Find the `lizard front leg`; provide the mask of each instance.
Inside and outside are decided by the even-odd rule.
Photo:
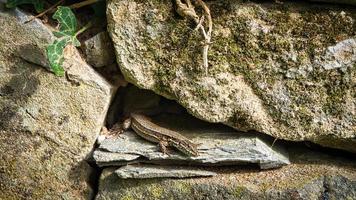
[[[125,119],[122,124],[122,128],[125,132],[127,130],[131,127],[131,123],[132,121],[130,116],[129,118]]]
[[[131,117],[130,117],[126,119],[122,122],[123,123],[118,122],[114,124],[112,128],[109,130],[107,130],[108,134],[106,134],[110,137],[119,137],[119,135],[123,133],[125,131],[129,129],[131,125]]]

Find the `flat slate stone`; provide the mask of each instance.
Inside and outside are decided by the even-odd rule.
[[[195,157],[190,157],[182,154],[177,150],[172,148],[168,154],[163,154],[156,143],[150,142],[142,138],[132,131],[127,131],[116,138],[111,138],[103,140],[98,148],[94,153],[94,159],[99,166],[125,165],[129,163],[143,162],[148,163],[172,163],[196,165],[206,165],[211,166],[245,164],[251,163],[258,164],[262,169],[266,169],[280,167],[289,163],[288,156],[281,146],[275,145],[271,147],[271,141],[260,134],[246,133],[238,132],[232,129],[224,128],[218,125],[211,125],[211,124],[192,119],[179,120],[165,116],[164,118],[172,123],[176,123],[176,127],[180,127],[180,130],[170,125],[169,128],[175,130],[189,138],[198,145],[199,156]],[[160,123],[167,128],[167,124]],[[184,126],[179,123],[185,124]]]
[[[291,164],[274,170],[259,170],[254,167],[245,166],[209,168],[218,174],[212,177],[190,178],[183,179],[169,178],[135,179],[123,179],[118,177],[115,168],[105,168],[100,176],[98,192],[96,199],[98,200],[131,199],[160,200],[172,199],[176,200],[199,199],[206,199],[213,200],[218,199],[251,200],[256,199],[260,200],[311,199],[340,199],[345,200],[352,199],[356,199],[356,164],[352,158],[347,158],[342,155],[329,155],[315,151],[309,149],[301,146],[297,147],[291,145],[287,147],[290,157]]]
[[[163,178],[161,177],[170,178],[181,178],[198,177],[202,177],[213,176],[217,174],[214,172],[209,171],[205,170],[200,170],[196,168],[192,168],[172,166],[168,166],[148,165],[128,165],[120,168],[115,171],[116,174],[121,178],[127,179],[128,178]]]

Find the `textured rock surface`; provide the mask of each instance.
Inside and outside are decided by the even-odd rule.
[[[220,122],[241,130],[256,130],[278,138],[297,141],[309,140],[325,146],[356,152],[356,134],[355,61],[356,57],[355,32],[356,8],[320,3],[297,3],[285,2],[281,4],[267,3],[242,3],[236,0],[218,1],[209,1],[214,24],[212,41],[209,52],[209,75],[205,76],[200,66],[202,65],[201,48],[202,36],[193,30],[192,23],[177,16],[171,1],[157,1],[127,0],[117,1],[109,0],[107,8],[108,30],[114,42],[118,62],[126,79],[140,87],[152,90],[170,99],[174,99],[189,110],[194,116],[212,122]]]
[[[83,49],[86,56],[86,60],[91,66],[96,67],[100,67],[107,66],[115,62],[115,54],[111,40],[107,32],[101,32],[89,39],[84,42]]]
[[[179,178],[200,177],[213,176],[217,174],[206,170],[202,170],[197,168],[178,167],[172,166],[146,165],[128,165],[119,168],[115,172],[118,176],[118,177],[126,179],[129,178],[136,178],[140,179],[145,178],[159,178],[163,177],[174,178]]]
[[[217,170],[218,175],[210,178],[199,178],[179,180],[175,179],[120,179],[115,172],[114,168],[109,168],[104,170],[100,179],[99,188],[98,200],[123,199],[212,199],[276,199],[334,199],[347,200],[356,198],[356,166],[353,160],[345,159],[304,150],[297,152],[291,153],[293,164],[285,166],[279,169],[263,171],[255,169],[241,167],[232,169],[232,168]]]
[[[141,138],[135,133],[131,131],[127,131],[116,138],[110,138],[103,141],[94,153],[94,158],[99,166],[124,165],[128,163],[137,162],[169,163],[199,165],[231,165],[251,163],[257,164],[263,169],[275,168],[284,165],[289,164],[288,156],[282,147],[278,145],[271,148],[272,141],[257,134],[253,134],[239,133],[232,129],[217,125],[206,123],[185,115],[168,115],[167,114],[154,117],[154,123],[178,132],[191,140],[198,145],[199,156],[195,157],[190,157],[180,154],[177,150],[173,150],[167,155],[161,152],[158,145]]]
[[[0,199],[89,199],[92,194],[92,190],[88,182],[92,169],[84,160],[89,153],[105,118],[105,114],[110,102],[112,91],[111,86],[90,68],[80,57],[77,51],[72,48],[67,48],[65,66],[69,71],[67,77],[58,77],[38,65],[32,64],[22,59],[25,55],[19,54],[22,47],[40,48],[37,52],[44,52],[42,48],[49,43],[52,37],[49,30],[37,21],[26,24],[22,23],[29,17],[17,10],[4,11],[0,3],[0,92]]]

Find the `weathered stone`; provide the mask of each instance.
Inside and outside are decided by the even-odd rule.
[[[108,32],[101,32],[89,39],[84,42],[83,46],[83,50],[86,56],[86,60],[91,66],[96,67],[100,67],[107,66],[115,62],[115,54],[113,45],[111,40],[107,33]]]
[[[129,178],[136,178],[140,179],[147,178],[179,178],[200,177],[213,176],[217,174],[211,171],[203,170],[191,167],[164,166],[154,165],[128,165],[119,168],[115,172],[118,176],[118,177],[126,179]]]
[[[186,108],[196,117],[212,122],[220,122],[240,130],[256,130],[279,139],[298,141],[311,141],[326,146],[356,152],[356,134],[355,61],[356,57],[355,34],[356,8],[329,4],[301,2],[286,2],[279,4],[268,2],[257,3],[232,0],[208,2],[211,11],[213,22],[212,44],[209,49],[209,64],[208,75],[203,74],[201,53],[203,38],[199,31],[194,31],[193,23],[179,17],[174,11],[174,6],[171,1],[131,1],[125,0],[119,1],[109,0],[107,12],[108,30],[113,40],[119,65],[126,79],[139,87],[151,90],[170,99],[174,99]]]
[[[120,135],[116,138],[109,138],[102,141],[99,147],[94,153],[94,158],[99,166],[125,165],[129,163],[145,162],[158,163],[172,163],[196,165],[210,165],[214,166],[221,165],[231,165],[253,163],[257,164],[263,169],[279,167],[283,165],[289,164],[288,157],[282,147],[278,145],[271,147],[272,141],[259,135],[255,134],[239,133],[232,129],[213,124],[206,123],[188,116],[163,115],[154,117],[154,123],[178,132],[183,135],[189,138],[198,145],[199,156],[195,157],[190,157],[183,155],[176,150],[172,150],[168,155],[161,152],[159,146],[140,137],[132,131],[128,131]]]
[[[253,168],[239,167],[231,168],[215,169],[218,175],[210,178],[178,179],[120,179],[115,172],[115,168],[110,168],[104,169],[99,182],[99,192],[96,199],[100,200],[121,199],[175,199],[179,200],[194,199],[241,199],[245,200],[262,199],[275,199],[279,200],[286,199],[334,199],[347,200],[356,198],[356,166],[353,160],[327,155],[305,150],[299,150],[295,152],[290,152],[291,156],[292,164],[278,169],[260,171]]]
[[[89,184],[89,180],[92,169],[84,160],[90,152],[103,123],[110,101],[114,89],[100,76],[93,71],[81,58],[77,50],[72,47],[68,47],[65,54],[66,60],[64,65],[68,72],[67,77],[57,77],[52,73],[37,65],[30,63],[21,58],[31,56],[20,54],[19,49],[25,46],[29,47],[38,48],[38,52],[44,52],[43,48],[51,41],[52,36],[48,36],[49,32],[37,20],[24,25],[24,19],[29,19],[19,10],[4,10],[1,3],[0,6],[0,96],[0,199],[91,199],[92,190]]]
[[[22,23],[23,28],[31,29],[31,37],[37,40],[30,40],[25,43],[20,43],[14,47],[17,55],[24,59],[28,61],[45,67],[49,70],[49,62],[46,56],[46,52],[45,47],[55,39],[49,27],[45,26],[39,19],[35,19],[28,23],[25,23],[29,20],[34,16],[27,14],[22,11],[18,9],[12,9],[11,14],[18,23]],[[1,12],[4,12],[3,4],[0,5]],[[10,34],[15,34],[13,33],[7,33]],[[27,38],[22,38],[25,39]]]

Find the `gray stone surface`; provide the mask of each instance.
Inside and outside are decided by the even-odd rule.
[[[208,200],[222,199],[265,200],[274,199],[278,200],[293,199],[333,199],[348,200],[356,198],[356,166],[354,160],[340,156],[329,156],[304,149],[294,150],[290,151],[292,164],[283,167],[278,169],[261,171],[257,169],[246,167],[224,168],[215,169],[218,175],[208,178],[176,179],[171,178],[149,179],[120,179],[115,172],[115,168],[106,168],[102,173],[99,184],[99,192],[96,199],[100,200],[121,199],[175,199],[179,200],[202,199],[210,199]]]
[[[174,130],[191,139],[194,143],[199,144],[198,148],[199,156],[195,157],[188,157],[173,149],[169,153],[168,155],[161,152],[158,145],[143,139],[135,133],[131,131],[127,131],[115,138],[110,138],[103,140],[98,148],[94,151],[94,158],[99,166],[122,165],[133,162],[143,162],[164,163],[166,162],[183,164],[208,165],[231,165],[253,163],[257,164],[263,169],[279,167],[283,165],[289,164],[288,156],[285,152],[282,147],[278,145],[271,147],[272,141],[257,134],[249,134],[235,131],[235,130],[220,126],[203,122],[188,116],[180,115],[166,114],[155,118],[155,123],[167,128]]]
[[[356,152],[356,117],[355,78],[355,62],[356,54],[354,21],[356,20],[355,7],[329,4],[304,2],[284,2],[280,4],[269,2],[256,3],[232,0],[222,1],[209,1],[213,22],[212,44],[209,49],[209,67],[207,76],[202,70],[201,43],[203,39],[200,33],[193,31],[192,23],[179,17],[174,11],[173,2],[154,1],[126,0],[119,1],[109,0],[107,9],[108,31],[113,40],[119,66],[126,79],[139,87],[152,90],[183,105],[193,116],[212,122],[220,122],[240,130],[254,130],[271,135],[275,138],[296,141],[310,141],[326,146]]]
[[[72,47],[68,47],[65,52],[66,61],[64,65],[68,72],[68,77],[58,77],[38,65],[32,64],[22,58],[38,55],[24,55],[25,51],[18,51],[23,47],[40,48],[37,52],[44,52],[42,48],[48,44],[53,36],[49,36],[50,31],[36,21],[24,25],[23,20],[28,18],[19,10],[5,10],[0,6],[0,107],[0,199],[90,199],[93,194],[89,179],[93,169],[84,160],[90,152],[104,120],[114,88],[88,66],[81,58],[77,50]]]
[[[113,45],[111,40],[107,32],[100,32],[91,38],[85,41],[83,45],[83,50],[86,56],[86,60],[91,66],[96,67],[101,67],[110,65],[110,64],[114,63],[115,59],[115,54]]]
[[[52,28],[42,23],[39,19],[35,19],[30,22],[25,23],[33,17],[33,16],[26,13],[17,8],[11,9],[5,9],[5,4],[0,4],[0,10],[5,17],[3,12],[6,10],[11,12],[7,12],[7,15],[11,15],[15,19],[17,23],[22,23],[22,28],[27,29],[31,29],[31,35],[28,36],[33,40],[29,40],[26,42],[21,42],[14,46],[13,47],[16,54],[25,60],[35,64],[43,66],[49,69],[49,62],[46,55],[46,47],[49,43],[53,42],[55,38],[52,32]],[[13,42],[16,43],[16,41]]]
[[[202,177],[213,176],[217,174],[211,171],[203,170],[191,167],[164,166],[154,165],[128,165],[119,168],[115,172],[118,176],[119,177],[124,179],[131,178],[145,179],[146,178],[181,178],[198,177]]]

